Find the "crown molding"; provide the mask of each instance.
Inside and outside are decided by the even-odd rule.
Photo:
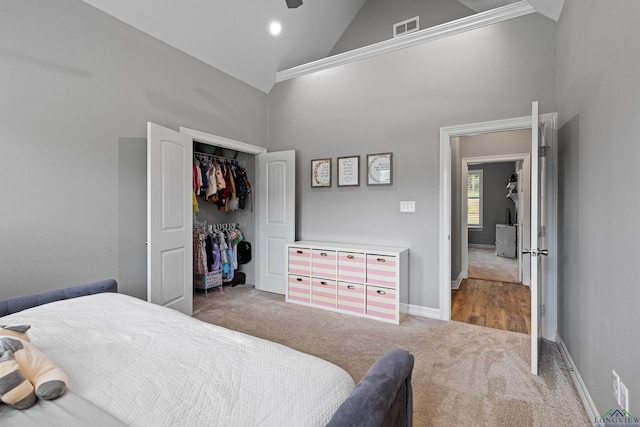
[[[498,8],[480,13],[416,32],[353,50],[281,71],[276,73],[276,83],[342,65],[424,43],[446,37],[462,33],[522,16],[538,12],[525,0]]]

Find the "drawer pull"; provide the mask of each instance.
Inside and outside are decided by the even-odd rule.
[[[303,251],[301,250],[297,250],[296,253],[299,254],[303,254]]]
[[[351,290],[354,290],[355,288],[355,286],[353,285],[348,285],[347,288]]]
[[[383,258],[377,258],[377,262],[383,262],[383,264],[386,260]]]
[[[386,293],[385,291],[381,290],[377,290],[377,293],[381,295],[385,295]]]
[[[295,279],[299,282],[302,282],[304,280],[301,278],[297,278]]]
[[[328,256],[327,253],[323,252],[321,252],[320,255],[324,257]]]
[[[352,255],[347,255],[347,259],[353,260],[355,257]]]
[[[324,286],[328,285],[327,284],[327,282],[323,281],[321,281],[320,284]]]

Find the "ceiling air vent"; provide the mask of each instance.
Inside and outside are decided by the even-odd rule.
[[[400,36],[420,30],[419,29],[419,16],[416,16],[407,20],[394,24],[393,29],[393,38]]]

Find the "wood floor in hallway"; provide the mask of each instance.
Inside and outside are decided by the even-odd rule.
[[[530,334],[531,322],[531,309],[530,304],[531,296],[529,287],[516,283],[503,282],[477,279],[464,279],[459,288],[452,290],[451,299],[451,319],[471,324],[522,333]]]

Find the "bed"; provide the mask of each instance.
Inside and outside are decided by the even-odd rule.
[[[102,426],[323,426],[410,426],[412,413],[411,373],[413,366],[413,356],[403,350],[393,350],[381,356],[357,386],[344,370],[326,361],[275,343],[206,323],[174,311],[117,292],[117,284],[113,279],[29,296],[0,300],[0,325],[31,324],[29,335],[33,344],[50,357],[69,376],[68,391],[53,402],[40,400],[34,407],[21,411],[0,403],[0,424],[4,426],[57,425],[64,426],[96,424]]]

